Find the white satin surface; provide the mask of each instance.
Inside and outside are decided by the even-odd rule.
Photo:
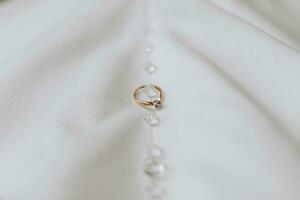
[[[149,130],[142,120],[144,111],[133,104],[131,95],[134,88],[150,80],[143,70],[143,55],[141,47],[143,39],[142,0],[5,0],[0,2],[0,200],[138,200],[147,199],[144,190],[146,183],[141,167],[145,148],[149,140]],[[300,194],[300,53],[300,2],[296,0],[213,0],[209,1],[195,0],[151,0],[152,10],[151,18],[154,30],[151,34],[155,47],[152,59],[159,67],[152,80],[162,87],[166,94],[165,106],[160,113],[161,123],[155,130],[156,140],[167,152],[171,175],[166,181],[168,192],[167,200],[300,200]]]

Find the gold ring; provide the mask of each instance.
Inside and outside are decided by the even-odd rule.
[[[157,109],[161,107],[164,99],[164,95],[162,89],[159,87],[155,85],[149,85],[154,88],[158,94],[157,96],[148,100],[142,100],[138,98],[138,94],[144,90],[147,86],[148,85],[142,85],[134,90],[133,97],[135,102],[140,106],[144,108],[154,110],[152,109]]]

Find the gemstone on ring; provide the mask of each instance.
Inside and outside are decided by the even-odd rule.
[[[144,93],[150,98],[155,98],[158,94],[158,93],[154,86],[150,84],[148,84],[148,86],[147,84],[143,90]]]

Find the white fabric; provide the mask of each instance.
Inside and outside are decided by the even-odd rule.
[[[132,89],[148,81],[149,77],[143,72],[141,47],[142,37],[142,0],[7,0],[0,3],[0,200],[139,200],[146,199],[144,192],[145,181],[141,168],[149,131],[142,121],[143,111],[133,104],[131,97]],[[296,0],[213,0],[209,1],[193,0],[152,0],[154,31],[152,36],[155,46],[153,60],[159,69],[152,79],[166,91],[165,108],[159,113],[163,123],[155,130],[156,140],[167,151],[172,173],[166,184],[169,189],[167,200],[194,199],[192,200],[300,200],[300,96],[299,92],[300,78],[300,3]]]

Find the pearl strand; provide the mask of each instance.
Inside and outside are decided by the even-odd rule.
[[[144,117],[144,120],[150,128],[151,140],[149,145],[147,149],[146,158],[144,164],[144,170],[145,174],[149,177],[150,181],[150,185],[146,189],[148,194],[151,199],[162,199],[166,194],[166,190],[161,181],[165,178],[166,174],[167,167],[165,163],[165,154],[163,150],[155,143],[154,127],[158,125],[160,121],[156,108],[147,112]],[[144,68],[145,71],[149,76],[150,83],[145,87],[144,92],[149,98],[155,98],[158,94],[152,83],[152,77],[157,71],[157,67],[151,60],[151,55],[155,49],[153,44],[150,39],[150,32],[153,30],[150,30],[151,23],[150,16],[150,10],[149,0],[144,0],[144,47],[143,51],[146,55],[145,59]]]

